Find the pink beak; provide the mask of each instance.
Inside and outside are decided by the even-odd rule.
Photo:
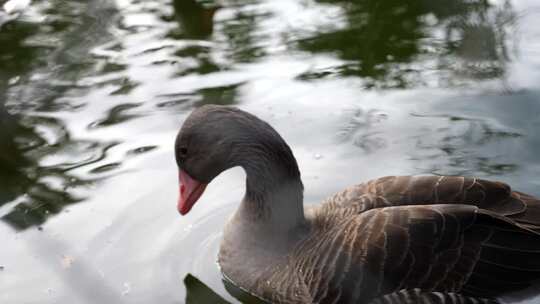
[[[190,211],[193,206],[203,193],[207,185],[196,180],[190,176],[184,171],[181,169],[179,170],[180,192],[180,197],[177,208],[181,215],[185,215]]]

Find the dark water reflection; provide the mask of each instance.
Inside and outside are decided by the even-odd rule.
[[[291,145],[302,169],[307,203],[315,202],[348,185],[389,174],[464,174],[508,181],[520,190],[540,195],[539,83],[540,73],[538,6],[534,1],[333,1],[194,1],[33,1],[30,8],[16,20],[0,25],[0,246],[0,303],[96,303],[174,303],[214,301],[238,302],[238,295],[223,283],[215,259],[222,228],[243,193],[243,173],[237,169],[223,174],[214,181],[189,217],[180,218],[174,210],[178,184],[171,146],[177,129],[191,109],[206,104],[238,105],[270,122]]]
[[[173,1],[173,3],[175,18],[180,24],[179,35],[174,38],[181,39],[203,39],[207,38],[212,34],[214,25],[214,14],[219,9],[219,5],[216,3],[211,3],[207,4],[193,0],[186,0],[184,1]]]
[[[427,85],[437,80],[437,86],[455,86],[469,80],[495,79],[504,77],[513,42],[508,36],[515,28],[516,13],[510,1],[506,1],[501,5],[493,5],[487,0],[467,1],[413,1],[405,2],[397,0],[371,1],[320,0],[321,3],[331,3],[343,7],[344,13],[341,21],[347,25],[334,30],[318,32],[314,35],[298,41],[300,48],[313,52],[333,52],[348,63],[300,74],[301,79],[317,79],[334,76],[359,76],[365,79],[365,88],[406,88]]]
[[[186,288],[186,304],[208,303],[223,304],[229,304],[229,302],[213,291],[213,290],[191,274],[187,274],[184,279],[184,284]],[[265,302],[236,287],[235,285],[224,279],[223,283],[227,291],[237,299],[243,303],[258,304],[265,304]]]
[[[0,90],[1,101],[0,112],[2,123],[1,141],[2,145],[2,169],[0,206],[9,203],[13,207],[4,209],[0,214],[1,218],[17,229],[24,229],[34,225],[42,224],[50,215],[59,213],[67,205],[82,201],[84,197],[76,194],[76,189],[92,184],[95,180],[91,178],[82,178],[71,173],[73,169],[90,164],[102,158],[112,143],[71,139],[70,132],[61,119],[47,114],[64,110],[72,110],[81,106],[62,100],[70,91],[80,89],[76,79],[85,76],[93,63],[88,60],[88,47],[106,39],[107,21],[112,15],[110,10],[106,6],[88,5],[88,15],[78,18],[81,8],[76,2],[69,5],[59,4],[43,7],[49,21],[46,25],[34,20],[8,23],[2,27],[0,34],[3,46],[0,56],[0,64],[2,68]],[[46,158],[53,155],[60,160],[47,163]],[[52,43],[56,40],[62,41],[62,45],[55,48]]]

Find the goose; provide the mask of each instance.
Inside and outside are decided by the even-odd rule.
[[[498,303],[500,296],[533,288],[536,280],[540,278],[540,200],[530,195],[512,190],[506,183],[462,176],[387,176],[351,186],[312,207],[303,205],[303,185],[298,165],[290,148],[279,134],[267,123],[255,116],[235,107],[206,105],[196,109],[186,118],[175,139],[175,155],[179,173],[180,195],[177,207],[180,214],[187,215],[213,179],[227,169],[239,166],[246,172],[246,192],[238,207],[224,228],[217,260],[224,278],[243,290],[269,303],[353,303],[357,304],[408,303]]]

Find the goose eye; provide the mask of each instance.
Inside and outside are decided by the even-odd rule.
[[[183,147],[182,146],[179,150],[179,155],[181,158],[185,158],[187,154],[187,148]]]

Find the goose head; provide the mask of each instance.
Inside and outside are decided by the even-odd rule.
[[[180,196],[178,203],[178,211],[183,215],[187,214],[202,195],[207,185],[222,172],[232,167],[239,166],[245,170],[247,175],[246,190],[246,197],[251,201],[264,200],[277,188],[282,188],[283,181],[297,180],[301,186],[299,170],[291,150],[280,136],[270,125],[253,115],[233,107],[213,105],[206,105],[195,110],[187,117],[176,138],[175,147],[175,154],[179,172]]]

